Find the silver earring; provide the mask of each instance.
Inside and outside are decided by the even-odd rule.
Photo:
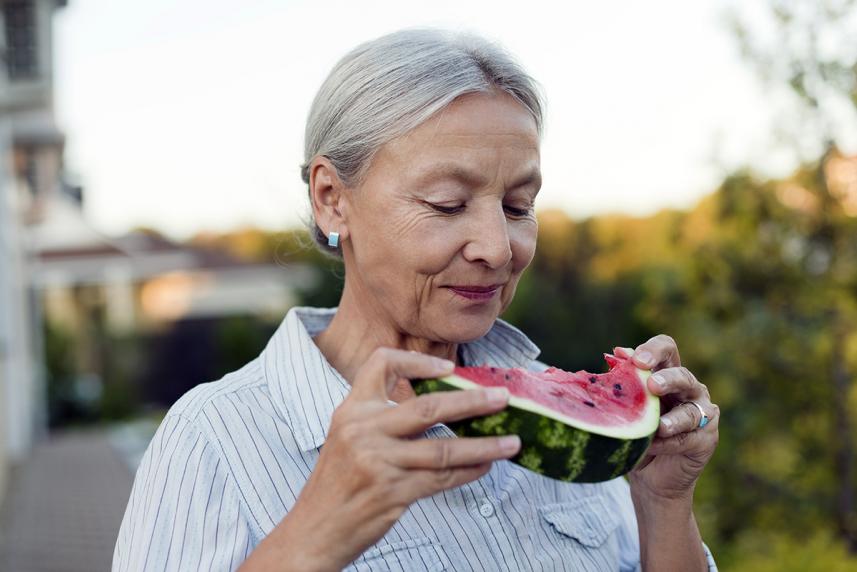
[[[332,248],[336,248],[339,246],[339,242],[340,234],[337,232],[331,232],[328,237],[328,243],[327,241],[328,246]]]

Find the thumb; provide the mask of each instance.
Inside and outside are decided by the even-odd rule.
[[[352,389],[352,396],[359,400],[375,400],[380,399],[386,401],[396,382],[401,379],[414,379],[436,377],[450,374],[454,369],[454,365],[451,361],[416,352],[387,348],[379,348],[373,352],[367,361],[359,370],[355,378]]]

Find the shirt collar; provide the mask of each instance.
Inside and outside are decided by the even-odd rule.
[[[275,406],[292,430],[298,445],[304,452],[320,447],[325,441],[333,413],[350,392],[350,385],[329,363],[315,344],[312,338],[327,327],[335,314],[336,308],[295,307],[289,311],[263,351],[261,357],[267,383]],[[539,348],[515,327],[498,319],[486,335],[475,341],[461,345],[461,355],[467,365],[492,365],[498,367],[516,367],[529,368],[540,352]]]

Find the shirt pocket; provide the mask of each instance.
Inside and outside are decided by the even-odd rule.
[[[348,572],[368,572],[385,571],[408,572],[415,570],[425,570],[430,572],[452,570],[448,558],[441,545],[429,538],[418,538],[393,542],[369,550],[365,552],[344,570]]]
[[[606,570],[618,570],[618,542],[614,533],[620,523],[614,509],[603,495],[594,495],[573,501],[539,506],[538,510],[543,526],[551,544],[559,551],[564,559],[571,558],[581,569]]]

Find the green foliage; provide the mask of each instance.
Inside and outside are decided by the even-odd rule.
[[[735,3],[727,15],[743,57],[766,83],[776,91],[789,94],[794,105],[780,120],[779,130],[791,131],[789,145],[806,158],[819,156],[823,148],[847,142],[857,122],[857,44],[853,40],[857,26],[857,2],[853,0],[768,0],[762,3]]]
[[[100,420],[119,420],[128,418],[138,412],[140,403],[140,397],[135,377],[143,362],[143,345],[138,335],[134,333],[111,333],[105,335],[104,349],[102,359],[104,370],[104,380],[103,389],[99,405],[99,412]]]
[[[829,530],[819,530],[805,535],[793,536],[763,532],[750,532],[741,537],[732,550],[723,552],[718,555],[718,564],[721,569],[737,572],[857,572],[857,557],[849,555],[843,543],[837,540]]]
[[[776,530],[792,533],[816,530],[821,523],[838,519],[836,491],[844,484],[835,457],[843,438],[834,421],[836,404],[844,398],[832,377],[837,326],[830,311],[836,305],[838,280],[834,271],[842,255],[826,249],[823,265],[818,263],[818,249],[826,247],[817,238],[828,221],[818,212],[792,212],[777,201],[774,186],[742,176],[727,180],[718,193],[718,231],[695,253],[681,288],[682,296],[669,299],[650,297],[646,302],[651,323],[677,337],[684,360],[707,385],[723,408],[721,445],[700,486],[700,498],[710,500],[717,515],[713,520],[715,537],[728,541],[747,529]],[[857,240],[857,229],[850,220],[841,220],[835,231]],[[848,429],[853,439],[854,424]],[[855,372],[853,362],[846,367]]]
[[[341,260],[328,257],[324,257],[314,263],[319,272],[319,281],[311,287],[300,289],[297,293],[303,305],[318,307],[333,307],[338,306],[344,284],[344,268]]]
[[[319,279],[316,283],[298,290],[297,294],[300,304],[318,307],[332,307],[338,305],[344,281],[344,272],[341,260],[321,251],[314,243],[306,229],[295,229],[278,232],[268,232],[253,228],[247,228],[233,232],[215,235],[205,234],[197,236],[190,242],[198,247],[213,248],[228,252],[245,261],[259,263],[273,263],[288,269],[289,265],[302,264],[310,265],[318,271]]]
[[[69,330],[46,320],[44,324],[45,364],[46,387],[49,424],[53,427],[62,425],[86,423],[127,418],[138,411],[140,399],[135,383],[135,376],[140,366],[143,346],[138,336],[130,333],[122,334],[99,333],[98,356],[104,375],[95,376],[79,369],[78,354],[82,349]],[[92,394],[86,396],[82,391],[85,385]]]
[[[68,413],[69,405],[73,398],[73,387],[75,371],[74,362],[74,339],[68,331],[46,321],[44,325],[45,364],[46,386],[49,425],[53,426],[64,421]]]
[[[215,328],[213,355],[216,371],[224,373],[234,371],[256,358],[263,349],[276,328],[276,324],[270,324],[254,316],[234,316],[217,321]]]
[[[593,266],[608,257],[599,254],[599,245],[592,221],[576,223],[557,213],[550,213],[541,226],[539,238],[540,247],[532,264],[521,280],[515,298],[503,317],[518,326],[540,345],[544,356],[554,365],[566,369],[586,369],[594,372],[605,367],[602,354],[617,345],[626,345],[653,333],[646,324],[634,318],[634,307],[642,293],[638,276],[627,274],[602,281],[591,272]]]

